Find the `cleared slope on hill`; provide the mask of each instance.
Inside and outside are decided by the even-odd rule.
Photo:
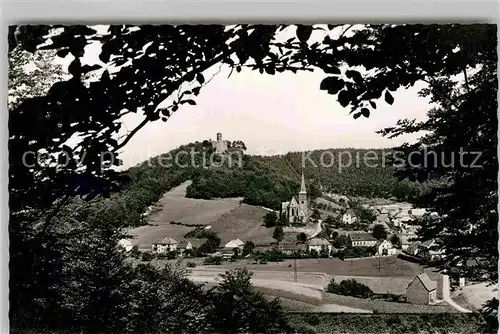
[[[257,206],[253,206],[245,204],[242,204],[228,212],[223,214],[216,220],[211,223],[211,230],[217,233],[217,234],[221,239],[222,244],[229,242],[230,240],[238,238],[245,242],[250,241],[254,242],[256,245],[263,244],[268,244],[273,241],[272,235],[274,229],[263,226],[263,216],[269,212],[265,209]]]
[[[182,240],[185,234],[192,230],[193,227],[171,224],[172,221],[188,224],[210,225],[212,221],[216,220],[226,213],[238,207],[242,198],[233,198],[209,200],[185,198],[186,190],[190,183],[188,180],[179,186],[173,188],[164,195],[160,200],[158,204],[161,208],[158,212],[149,217],[149,224],[132,229],[129,233],[135,237],[133,241],[140,248],[150,248],[153,241],[158,238],[166,237],[170,237],[178,241]]]

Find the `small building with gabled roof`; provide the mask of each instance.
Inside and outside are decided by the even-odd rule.
[[[370,233],[356,232],[358,233],[350,233],[347,238],[347,245],[350,247],[372,247],[376,245],[377,241],[377,239]]]
[[[152,251],[158,253],[168,252],[176,250],[178,246],[178,242],[172,238],[170,237],[166,237],[164,238],[159,238],[152,243]]]
[[[428,305],[436,302],[437,282],[430,279],[428,275],[424,272],[416,276],[409,284],[406,289],[406,301],[415,304]]]
[[[309,240],[308,240],[306,244],[307,244],[307,251],[311,251],[314,250],[318,252],[319,252],[323,249],[327,249],[329,254],[330,253],[332,249],[332,245],[331,244],[327,239],[321,238],[313,238]]]
[[[383,239],[381,239],[376,242],[375,247],[376,251],[376,255],[381,256],[388,256],[395,255],[396,253],[396,249],[390,241]]]

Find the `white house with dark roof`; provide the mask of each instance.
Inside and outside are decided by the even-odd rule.
[[[421,304],[425,305],[434,303],[436,302],[437,282],[430,279],[426,273],[421,273],[412,280],[409,284],[406,289],[406,298],[407,302],[414,304]]]
[[[166,237],[164,238],[160,238],[156,240],[152,243],[152,251],[158,253],[168,252],[177,250],[178,245],[177,241],[170,237]]]
[[[377,241],[377,239],[370,233],[362,232],[359,232],[355,233],[350,233],[348,236],[346,241],[348,246],[353,247],[372,247],[376,245]]]
[[[329,254],[331,252],[333,247],[330,242],[326,239],[322,238],[312,238],[306,243],[307,247],[307,251],[311,251],[314,250],[318,252],[318,253],[324,248],[328,249]]]
[[[358,220],[357,219],[356,215],[353,210],[349,209],[342,215],[342,222],[345,224],[349,224],[349,225],[354,223]]]
[[[395,255],[397,251],[393,244],[391,242],[387,240],[381,239],[376,242],[375,246],[376,252],[377,250],[376,255],[381,256],[386,256]]]

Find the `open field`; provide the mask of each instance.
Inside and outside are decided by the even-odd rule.
[[[384,313],[440,313],[447,312],[454,313],[458,311],[445,302],[435,305],[415,305],[407,303],[400,303],[377,300],[355,298],[327,293],[323,291],[332,277],[338,282],[347,279],[353,279],[370,287],[375,293],[405,294],[407,285],[414,278],[407,276],[396,276],[392,277],[384,276],[330,275],[319,272],[310,272],[298,271],[297,276],[297,282],[294,282],[293,267],[285,267],[289,270],[272,270],[272,264],[267,270],[255,270],[245,266],[253,272],[252,281],[256,289],[268,297],[276,297],[283,298],[285,308],[289,311],[322,312],[371,312],[376,311]],[[230,269],[245,267],[239,262],[226,262],[222,265],[214,265],[208,266],[202,265],[200,259],[186,260],[186,262],[197,262],[197,267],[190,269],[190,278],[194,281],[200,283],[217,284],[219,275]],[[173,261],[161,261],[155,260],[155,264],[160,266],[166,262],[175,262]]]
[[[422,266],[418,264],[409,262],[395,257],[385,257],[380,259],[380,271],[378,265],[378,258],[356,259],[343,261],[337,258],[323,259],[297,259],[297,270],[301,272],[312,272],[323,273],[329,275],[356,276],[379,277],[395,276],[404,277],[413,277],[421,273]],[[294,260],[287,260],[277,263],[270,262],[266,264],[256,264],[251,260],[247,259],[236,262],[227,262],[220,266],[216,266],[219,268],[231,269],[241,267],[245,267],[253,271],[287,271],[293,274],[293,266]]]
[[[465,299],[466,303],[473,306],[474,309],[480,309],[486,301],[495,297],[498,298],[498,284],[489,285],[486,283],[479,283],[477,284],[467,285],[462,288],[461,296]]]
[[[238,207],[242,198],[235,198],[215,199],[209,200],[186,198],[186,190],[191,182],[187,181],[177,187],[175,187],[166,193],[160,200],[160,205],[164,208],[149,218],[152,223],[163,223],[173,221],[194,224],[199,224],[208,225],[213,221],[235,208]]]
[[[151,215],[148,225],[132,229],[128,232],[136,238],[131,241],[141,249],[149,249],[154,240],[161,237],[171,237],[178,241],[182,240],[185,234],[193,229],[192,227],[170,224],[171,221],[189,224],[212,225],[212,229],[220,236],[223,242],[237,237],[243,240],[252,240],[260,243],[272,240],[272,230],[261,226],[263,216],[268,212],[263,208],[240,204],[241,198],[234,198],[207,200],[186,198],[186,189],[190,183],[189,181],[172,189],[161,198],[158,204],[162,209]]]
[[[406,288],[413,277],[379,277],[338,275],[326,275],[321,273],[309,272],[298,272],[297,277],[298,283],[318,289],[324,289],[333,277],[337,283],[343,280],[353,279],[368,286],[374,293],[388,293],[401,295],[406,293]],[[253,277],[257,279],[272,280],[279,280],[284,285],[292,284],[294,282],[293,271],[268,271],[252,270],[254,274]],[[211,276],[216,276],[225,270],[221,268],[208,268],[204,266],[195,268],[193,272],[197,275],[206,277]]]
[[[233,239],[240,238],[243,242],[252,241],[257,245],[260,244],[268,244],[275,240],[272,238],[273,228],[266,228],[263,224],[263,218],[269,211],[263,208],[242,203],[228,212],[223,214],[217,219],[211,222],[211,230],[217,233],[217,234],[221,239],[221,243],[224,244]]]

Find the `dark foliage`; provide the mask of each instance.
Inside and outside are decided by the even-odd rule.
[[[369,298],[373,295],[373,291],[367,286],[363,284],[356,281],[355,279],[343,280],[337,284],[333,278],[329,283],[326,290],[331,293],[360,298]]]

